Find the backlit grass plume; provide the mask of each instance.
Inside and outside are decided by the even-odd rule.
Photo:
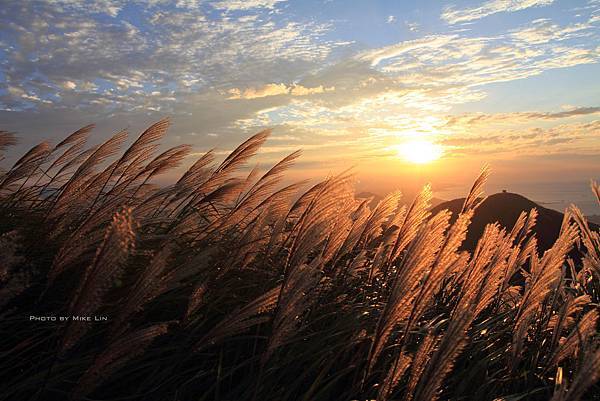
[[[346,170],[317,182],[290,182],[285,175],[302,153],[295,151],[264,171],[246,168],[269,136],[268,129],[252,136],[219,162],[211,149],[192,161],[190,145],[162,149],[160,144],[170,124],[166,119],[153,124],[126,148],[127,131],[120,131],[96,146],[87,146],[93,126],[82,127],[57,144],[42,142],[0,170],[0,366],[0,400],[317,400],[571,400],[598,399],[600,363],[598,321],[600,294],[600,235],[575,206],[567,210],[557,242],[545,252],[537,248],[537,210],[523,211],[512,228],[489,223],[471,250],[465,246],[469,228],[485,198],[483,190],[491,170],[484,167],[456,216],[446,210],[431,214],[432,189],[427,185],[414,199],[406,199],[396,190],[377,203],[355,197],[352,174]],[[0,130],[0,161],[17,141],[15,135]],[[185,165],[182,176],[160,186],[156,178]],[[597,183],[591,188],[600,199]]]

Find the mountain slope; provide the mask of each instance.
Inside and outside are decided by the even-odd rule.
[[[509,230],[512,228],[521,212],[537,208],[538,216],[534,230],[537,236],[539,249],[543,251],[549,249],[557,238],[559,233],[563,218],[563,213],[540,206],[534,202],[518,194],[510,193],[498,193],[488,197],[479,207],[476,212],[463,245],[463,249],[474,250],[477,239],[480,238],[486,225],[496,221]],[[452,212],[452,221],[455,220],[463,205],[464,198],[441,203],[433,208],[431,213],[435,214],[442,210],[447,209]],[[590,223],[590,227],[598,230],[598,225]]]

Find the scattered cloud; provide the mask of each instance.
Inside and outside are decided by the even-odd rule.
[[[458,113],[454,110],[477,110],[476,103],[490,95],[489,85],[537,76],[553,69],[595,64],[600,61],[599,35],[592,10],[577,18],[557,19],[541,18],[495,32],[451,28],[437,31],[424,22],[405,22],[404,36],[375,41],[377,46],[341,37],[333,22],[280,13],[293,5],[284,0],[179,0],[174,4],[165,0],[137,1],[104,0],[89,6],[82,0],[49,0],[35,3],[14,1],[0,11],[3,35],[0,39],[0,117],[5,124],[2,129],[20,131],[31,112],[37,117],[28,132],[44,132],[48,121],[58,121],[68,129],[94,121],[111,120],[142,127],[156,116],[173,115],[179,140],[201,141],[203,145],[229,148],[251,132],[269,125],[277,129],[267,153],[274,157],[301,144],[307,151],[303,159],[316,163],[324,158],[318,152],[344,149],[342,158],[377,159],[401,139],[426,136],[452,150],[447,157],[481,154],[505,154],[514,148],[519,154],[568,151],[579,154],[598,149],[598,107],[581,107],[579,99],[563,99],[576,105],[557,111],[498,113]],[[443,17],[449,24],[468,23],[492,14],[548,5],[553,1],[494,1],[470,9],[446,8]],[[382,14],[388,23],[398,23],[396,15]],[[104,132],[122,127],[109,125]],[[126,18],[133,12],[142,18]]]
[[[303,96],[323,93],[326,92],[330,92],[334,90],[334,87],[329,87],[325,88],[321,85],[316,87],[312,87],[308,88],[301,85],[294,85],[291,87],[290,94],[293,96]]]
[[[539,19],[532,21],[531,27],[512,31],[512,38],[530,44],[542,44],[554,41],[561,41],[588,36],[592,34],[591,30],[593,27],[590,22],[571,24],[564,27],[552,22],[548,19]]]
[[[266,9],[273,9],[279,3],[285,2],[287,0],[221,0],[210,4],[215,8],[228,10],[231,11],[247,10],[259,8]]]
[[[175,103],[188,101],[190,96],[210,92],[212,88],[235,87],[272,81],[294,82],[298,74],[323,62],[338,44],[320,38],[327,30],[327,25],[306,21],[301,22],[276,20],[267,12],[277,1],[244,1],[244,14],[239,16],[219,16],[208,18],[202,9],[189,2],[179,4],[183,9],[164,8],[161,0],[148,3],[128,3],[148,18],[133,22],[124,19],[101,21],[94,16],[101,11],[110,15],[110,8],[124,6],[124,2],[110,1],[94,3],[93,7],[85,8],[86,2],[75,0],[54,0],[35,4],[27,2],[13,2],[0,10],[0,22],[3,27],[0,93],[0,109],[24,110],[32,106],[27,101],[39,98],[65,109],[107,106],[104,111],[111,113],[110,108],[175,112]],[[2,89],[3,81],[19,87],[29,97],[15,96]],[[210,4],[216,7],[240,8],[242,2],[229,1]]]
[[[253,99],[271,96],[275,96],[285,94],[287,94],[289,91],[285,84],[268,84],[263,87],[259,88],[250,88],[243,90],[243,91],[237,88],[230,89],[229,92],[230,95],[227,99]]]
[[[452,148],[452,154],[458,157],[482,155],[494,155],[494,157],[503,157],[516,158],[524,156],[536,156],[569,153],[584,155],[593,155],[600,151],[600,120],[593,120],[589,122],[565,123],[550,127],[527,127],[516,125],[510,128],[506,128],[500,132],[493,133],[491,126],[488,130],[482,130],[480,126],[476,132],[466,127],[461,127],[460,134],[446,136],[439,141],[442,145]]]
[[[422,49],[430,50],[439,48],[449,43],[453,39],[457,38],[457,35],[434,35],[414,40],[401,42],[396,44],[372,50],[369,50],[365,52],[357,57],[361,60],[369,61],[374,66],[387,59],[395,58]]]
[[[297,96],[304,96],[318,94],[328,91],[334,91],[333,87],[324,88],[322,85],[315,87],[307,87],[297,84],[290,85],[270,83],[264,86],[255,88],[249,88],[242,90],[238,88],[233,88],[228,91],[229,96],[228,99],[254,99],[272,96],[286,95]]]
[[[419,31],[419,27],[420,27],[419,23],[406,21],[405,24],[409,31],[415,33]]]
[[[480,19],[497,13],[506,12],[513,12],[533,7],[537,7],[546,6],[552,4],[555,0],[489,0],[477,7],[461,9],[457,9],[453,7],[449,7],[445,9],[441,16],[441,18],[450,24],[454,24],[463,22],[467,22]]]
[[[446,126],[471,126],[479,124],[484,124],[489,125],[493,124],[508,123],[513,125],[524,122],[542,120],[555,120],[573,117],[579,117],[591,115],[600,114],[600,107],[579,107],[557,112],[524,112],[502,113],[489,114],[483,113],[471,113],[454,116],[449,116]]]

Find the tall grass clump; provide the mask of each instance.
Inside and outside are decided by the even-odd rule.
[[[522,214],[512,228],[489,223],[472,252],[461,248],[481,200],[488,169],[482,170],[456,219],[446,210],[431,216],[431,188],[425,187],[414,200],[403,200],[399,192],[392,193],[376,204],[355,198],[351,173],[343,172],[310,186],[304,182],[290,183],[283,178],[301,152],[293,152],[264,173],[245,167],[270,135],[267,130],[250,137],[217,165],[212,150],[205,153],[169,186],[156,186],[156,177],[181,165],[190,155],[190,146],[177,146],[159,153],[159,145],[169,125],[165,119],[149,127],[124,151],[127,132],[119,132],[97,146],[86,145],[93,126],[81,128],[56,145],[41,142],[0,173],[0,381],[1,400],[347,400],[568,400],[599,399],[600,349],[598,326],[600,280],[600,237],[574,205],[566,211],[560,235],[551,249],[539,252],[535,234],[536,209]],[[0,131],[0,155],[17,142],[15,135]],[[76,320],[76,316],[101,318],[95,322]],[[591,186],[600,200],[599,185]]]

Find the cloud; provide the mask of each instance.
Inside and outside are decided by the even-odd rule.
[[[290,85],[270,83],[264,86],[255,88],[247,88],[243,90],[237,88],[233,88],[227,91],[229,95],[228,99],[236,100],[239,99],[254,99],[272,96],[286,95],[297,96],[304,96],[318,94],[328,91],[334,91],[333,87],[325,88],[321,85],[314,87],[307,87],[297,84]]]
[[[454,39],[457,38],[457,35],[434,35],[409,41],[400,42],[400,43],[372,50],[365,51],[365,52],[358,56],[358,59],[368,61],[374,66],[387,59],[393,58],[416,51],[417,50],[426,49],[430,50],[439,48],[447,44]]]
[[[253,99],[271,96],[275,96],[285,94],[287,94],[289,91],[285,84],[268,84],[260,88],[250,88],[243,90],[243,91],[237,88],[230,89],[229,92],[230,96],[227,99]]]
[[[75,89],[77,86],[74,82],[70,81],[65,81],[62,86],[66,89],[71,90]]]
[[[84,1],[62,1],[57,3],[39,2],[34,10],[29,2],[13,3],[0,11],[3,34],[0,49],[0,109],[13,111],[0,113],[4,129],[19,131],[29,138],[58,135],[88,123],[108,121],[99,132],[105,133],[127,126],[143,129],[148,122],[171,114],[176,134],[170,141],[201,141],[203,147],[233,148],[241,138],[267,126],[275,127],[277,136],[269,149],[270,158],[305,143],[307,163],[317,163],[340,149],[339,163],[380,157],[401,138],[426,136],[449,147],[449,155],[476,155],[478,147],[487,155],[507,155],[513,146],[518,152],[561,151],[583,152],[599,147],[583,135],[585,129],[594,134],[598,130],[587,122],[598,114],[598,107],[576,108],[563,111],[452,115],[454,108],[477,109],[475,102],[487,96],[487,85],[535,76],[552,69],[600,62],[597,31],[589,27],[590,21],[578,23],[541,19],[493,34],[455,29],[375,47],[344,41],[331,22],[278,13],[287,4],[275,1],[177,1],[128,2],[126,14],[121,8],[115,19],[109,7],[124,7],[124,1],[105,2],[87,10]],[[126,20],[132,11],[146,18]]]
[[[524,112],[502,113],[489,114],[483,113],[471,113],[454,116],[449,117],[446,126],[465,126],[483,124],[492,124],[507,123],[511,125],[525,122],[543,120],[553,120],[591,115],[600,114],[600,107],[580,107],[558,112]]]
[[[415,33],[419,31],[419,27],[420,27],[419,23],[415,22],[410,22],[406,21],[405,24],[407,27],[409,31]]]
[[[177,8],[158,0],[150,2],[127,2],[134,12],[150,17],[132,22],[125,19],[100,20],[97,13],[114,14],[111,9],[125,6],[123,1],[103,1],[86,8],[87,2],[80,0],[49,0],[35,4],[24,2],[13,2],[0,10],[0,22],[3,28],[1,78],[25,92],[27,97],[13,95],[0,87],[0,107],[4,109],[23,110],[34,107],[38,99],[52,102],[57,108],[78,109],[94,106],[100,114],[116,107],[134,110],[144,108],[174,112],[174,103],[187,101],[188,96],[212,88],[254,86],[273,81],[294,82],[299,74],[323,61],[340,44],[320,39],[327,31],[326,25],[307,21],[293,21],[277,19],[268,13],[277,1],[215,2],[211,6],[244,9],[244,14],[239,16],[212,14],[209,19],[197,2],[178,3]]]
[[[386,23],[391,24],[396,22],[396,17],[393,15],[389,15],[386,20]]]
[[[461,9],[456,9],[452,7],[446,8],[440,17],[450,24],[454,24],[463,22],[467,22],[480,19],[490,15],[502,12],[512,12],[522,10],[533,7],[537,7],[546,6],[552,4],[554,0],[490,0],[477,7]]]
[[[290,94],[293,96],[302,96],[318,94],[332,91],[336,88],[330,87],[325,88],[321,85],[314,87],[307,87],[300,85],[294,85],[291,87]]]
[[[598,34],[591,31],[585,35],[579,35],[571,39],[585,38],[585,41],[574,42],[570,41],[561,42],[557,39],[550,39],[549,43],[532,43],[516,38],[518,33],[529,28],[525,27],[514,31],[509,34],[492,37],[478,36],[467,37],[456,34],[450,35],[432,35],[422,38],[366,51],[358,55],[356,59],[367,62],[387,75],[403,76],[403,81],[418,84],[427,91],[446,86],[464,86],[470,88],[496,82],[512,81],[537,75],[550,69],[571,67],[577,65],[600,62],[600,50],[593,46],[594,38],[598,39]]]
[[[451,147],[453,154],[459,156],[494,155],[494,157],[507,157],[512,158],[526,156],[535,156],[570,153],[593,155],[600,151],[599,138],[600,140],[600,120],[593,120],[589,122],[562,124],[545,128],[516,126],[504,129],[499,134],[497,129],[478,126],[477,130],[472,130],[468,127],[461,127],[460,133],[448,135],[439,141],[442,145]]]
[[[221,0],[210,4],[215,8],[220,9],[224,9],[230,11],[247,10],[259,8],[269,9],[273,9],[279,3],[285,2],[287,0]]]
[[[331,28],[329,24],[277,18],[268,11],[278,3],[272,0],[243,2],[249,6],[241,15],[206,14],[197,1],[181,2],[176,9],[165,7],[163,0],[129,5],[150,18],[134,23],[121,19],[99,22],[92,13],[124,4],[117,0],[99,3],[93,11],[85,10],[83,0],[57,0],[53,3],[41,2],[34,14],[29,3],[13,4],[0,12],[0,22],[4,22],[6,63],[1,66],[7,84],[0,83],[0,104],[3,109],[24,110],[39,106],[39,99],[52,103],[56,109],[66,110],[92,108],[105,115],[119,110],[150,111],[177,114],[196,113],[193,102],[200,97],[217,101],[258,100],[273,112],[255,114],[257,121],[266,123],[298,108],[295,98],[310,98],[307,110],[326,110],[333,115],[342,115],[364,110],[366,115],[376,105],[397,114],[397,110],[410,109],[431,112],[447,111],[452,105],[482,99],[486,93],[478,88],[486,84],[530,77],[551,69],[598,62],[598,49],[588,46],[595,34],[583,25],[574,24],[562,26],[544,19],[495,37],[464,36],[460,33],[430,35],[352,54],[347,50],[344,57],[330,58],[339,48],[348,48],[348,43],[324,39]],[[235,6],[236,1],[206,2],[210,7]],[[24,92],[16,95],[7,89],[8,83]],[[584,38],[589,42],[572,42]]]
[[[88,14],[90,13],[95,14],[106,14],[112,17],[116,17],[127,3],[123,0],[99,0],[91,2],[84,0],[46,0],[46,3],[50,5],[57,10],[62,11],[60,12],[71,11],[82,12]]]
[[[560,41],[583,37],[590,35],[590,30],[594,27],[589,23],[578,23],[562,27],[554,23],[547,19],[539,19],[532,22],[531,27],[513,31],[511,36],[516,39],[531,44],[542,44],[554,41]]]

